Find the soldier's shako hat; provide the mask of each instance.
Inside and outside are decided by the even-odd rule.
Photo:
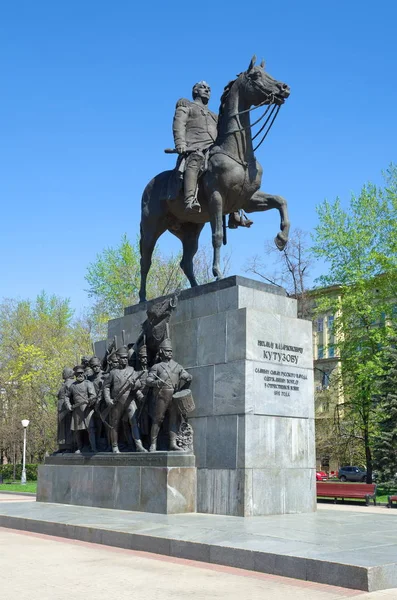
[[[161,343],[159,347],[159,349],[170,350],[172,350],[172,343],[170,339],[169,338],[165,338]]]
[[[84,373],[85,370],[83,366],[82,365],[78,365],[74,367],[73,370],[76,375],[79,373]]]
[[[146,345],[142,345],[139,349],[138,352],[138,356],[147,356],[147,349]]]
[[[123,346],[119,348],[116,353],[118,358],[128,358],[128,350],[126,346]]]
[[[94,356],[90,359],[89,364],[91,367],[96,366],[100,366],[101,364],[101,362],[99,358],[95,356]]]

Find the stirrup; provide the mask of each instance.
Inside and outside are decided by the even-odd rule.
[[[201,212],[201,207],[198,201],[194,198],[191,199],[186,201],[185,204],[185,210],[186,212],[199,213]]]

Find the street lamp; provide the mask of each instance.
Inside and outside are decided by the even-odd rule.
[[[21,422],[22,425],[24,430],[23,452],[23,464],[21,480],[21,484],[26,484],[26,434],[27,428],[29,424],[29,420],[25,419],[24,418]]]

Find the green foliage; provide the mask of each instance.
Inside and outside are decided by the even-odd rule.
[[[62,370],[66,366],[72,367],[79,362],[81,355],[90,353],[91,349],[89,331],[80,323],[74,321],[69,301],[55,296],[49,296],[43,292],[34,301],[4,300],[0,305],[0,452],[7,457],[9,462],[19,462],[21,455],[23,439],[21,419],[28,418],[30,422],[27,432],[27,448],[30,459],[42,460],[46,452],[54,450],[57,418],[57,392],[60,386]]]
[[[374,449],[374,455],[376,467],[379,475],[379,481],[388,486],[395,486],[397,482],[397,337],[390,337],[389,345],[384,352],[384,373],[379,385],[379,406],[378,406],[380,425],[380,430],[375,440]]]
[[[101,338],[106,337],[106,327],[109,319],[122,316],[124,308],[139,302],[140,275],[140,259],[139,238],[133,245],[124,233],[119,246],[106,248],[97,256],[95,261],[88,266],[85,278],[88,284],[88,294],[93,301],[90,317],[95,337]],[[148,299],[159,297],[187,287],[188,282],[179,265],[181,258],[181,253],[175,256],[165,257],[155,248],[152,259],[152,263],[147,282],[147,295]],[[195,266],[196,278],[200,284],[213,280],[208,253],[207,249],[200,249],[195,258]],[[227,273],[229,257],[225,256],[223,274]]]
[[[4,480],[12,480],[14,477],[14,464],[8,464],[6,465],[0,465],[0,474]],[[38,469],[38,464],[34,463],[32,464],[26,464],[26,476],[28,481],[37,481]],[[22,473],[22,464],[17,464],[15,467],[15,476],[16,480],[20,480]]]
[[[140,262],[139,239],[132,245],[125,234],[119,246],[115,248],[110,247],[103,250],[101,254],[97,255],[96,261],[88,266],[87,273],[85,278],[89,286],[88,291],[89,297],[94,299],[91,316],[95,333],[103,336],[105,327],[109,319],[122,316],[124,307],[139,302],[140,272]],[[165,258],[156,250],[153,254],[152,265],[148,278],[148,298],[158,297],[182,288],[186,286],[185,277],[179,266],[180,256]]]
[[[365,185],[358,196],[353,195],[347,209],[343,208],[339,199],[332,203],[326,201],[318,207],[319,225],[315,229],[313,251],[315,255],[329,263],[329,272],[318,279],[323,286],[334,286],[318,296],[317,310],[319,314],[334,314],[334,333],[341,362],[340,383],[343,389],[344,403],[338,407],[342,413],[346,435],[352,439],[360,439],[364,445],[368,475],[370,480],[372,468],[372,458],[371,449],[377,429],[376,397],[379,378],[383,373],[382,349],[387,339],[392,310],[397,298],[397,248],[395,240],[397,216],[397,169],[392,165],[386,174],[386,183],[383,189],[370,184]]]

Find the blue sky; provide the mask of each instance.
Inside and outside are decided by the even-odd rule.
[[[363,0],[256,2],[135,2],[124,0],[71,0],[60,2],[18,0],[0,5],[0,69],[2,80],[0,106],[0,190],[2,225],[0,248],[2,259],[0,297],[33,297],[41,290],[69,297],[77,310],[88,304],[84,276],[87,266],[104,247],[117,245],[124,232],[134,239],[139,230],[140,197],[144,187],[155,173],[173,167],[174,157],[163,154],[163,149],[172,145],[172,120],[176,99],[189,96],[193,83],[205,78],[212,86],[211,108],[216,112],[224,85],[248,66],[252,54],[265,58],[268,72],[291,86],[291,95],[257,156],[264,169],[262,189],[287,197],[292,225],[310,231],[316,224],[315,205],[338,195],[345,201],[367,181],[381,182],[381,171],[396,159],[397,119],[397,95],[395,26],[397,18],[397,3],[393,0],[378,2]],[[262,250],[263,242],[278,231],[278,214],[274,211],[253,216],[255,224],[249,231],[237,230],[228,235],[232,254],[232,273],[242,273],[247,259]],[[163,253],[177,252],[180,244],[169,233],[159,241]],[[208,225],[202,237],[205,244],[210,241]]]

